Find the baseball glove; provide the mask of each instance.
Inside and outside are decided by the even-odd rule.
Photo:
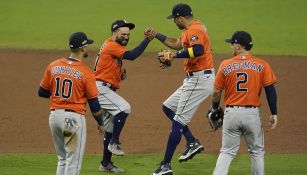
[[[211,108],[208,110],[207,117],[210,125],[213,131],[219,130],[217,129],[221,127],[222,127],[223,123],[224,115],[224,110],[220,107],[217,108],[219,109],[214,110]]]
[[[158,54],[158,59],[161,64],[160,65],[160,66],[162,69],[167,68],[171,66],[171,61],[172,63],[173,57],[174,55],[172,51],[168,50],[161,50]]]

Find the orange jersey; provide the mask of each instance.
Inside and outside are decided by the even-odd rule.
[[[214,84],[215,88],[220,90],[225,89],[225,96],[224,100],[226,105],[246,106],[247,105],[256,106],[260,106],[260,102],[259,98],[261,91],[262,87],[268,86],[277,82],[276,78],[272,69],[269,64],[265,61],[249,54],[244,55],[242,54],[229,59],[222,62],[217,73],[215,82]]]
[[[94,70],[94,73],[96,80],[103,81],[112,84],[114,87],[119,88],[119,83],[121,79],[122,69],[122,62],[123,56],[127,49],[123,46],[119,44],[115,41],[113,39],[109,38],[104,43],[97,57]]]
[[[204,48],[204,54],[201,56],[193,58],[187,58],[184,62],[184,71],[187,72],[192,72],[206,69],[210,69],[214,68],[213,56],[211,50],[211,46],[207,30],[204,24],[199,21],[195,20],[194,20],[189,28],[184,31],[183,32],[180,37],[180,39],[184,48],[186,49],[193,46],[194,45],[198,44],[203,46]]]
[[[43,89],[50,90],[51,97],[50,95],[51,104],[50,109],[69,109],[84,115],[86,111],[86,105],[87,99],[91,99],[98,96],[98,91],[95,82],[95,78],[92,72],[86,65],[81,62],[77,61],[72,61],[66,58],[62,58],[55,61],[48,65],[45,71],[42,79],[40,85]]]

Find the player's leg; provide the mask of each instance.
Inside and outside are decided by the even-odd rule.
[[[66,161],[67,165],[65,170],[65,174],[80,174],[83,157],[84,155],[86,139],[86,122],[84,116],[73,112],[65,112],[66,114],[64,120],[65,123],[63,132],[64,134],[64,139],[66,154]]]
[[[177,110],[177,107],[179,103],[182,93],[182,91],[183,85],[177,89],[168,99],[164,101],[162,108],[163,111],[168,118],[169,118],[172,122],[175,115],[175,111]],[[183,129],[183,132],[182,132],[186,140],[186,143],[192,143],[196,140],[189,128],[187,124]],[[185,78],[184,82],[187,81]]]
[[[247,144],[252,164],[252,174],[255,175],[263,175],[264,173],[264,136],[260,120],[258,108],[249,108],[251,109],[246,109],[246,111],[247,115],[245,116],[244,120],[246,124],[245,131],[243,134],[245,140]]]
[[[186,139],[186,142],[189,143],[193,142],[195,139],[195,138],[187,125],[185,126],[184,126],[183,130],[183,134]],[[172,122],[175,115],[175,112],[173,111],[169,108],[164,105],[163,104],[162,109],[163,111],[168,118],[169,118]]]
[[[209,96],[212,91],[212,87],[205,88],[206,83],[198,80],[202,79],[198,77],[192,78],[186,78],[182,86],[169,98],[164,102],[165,106],[175,109],[173,104],[175,104],[175,98],[179,98],[176,110],[176,114],[173,118],[173,122],[170,135],[169,136],[167,146],[165,153],[164,158],[157,170],[151,174],[156,175],[171,173],[172,171],[170,165],[170,163],[177,146],[180,142],[183,130],[183,129],[190,121],[192,117],[196,111],[201,102],[208,96]],[[179,160],[180,162],[188,160],[192,158],[196,154],[200,152],[204,147],[196,140],[188,144],[186,150]]]
[[[215,169],[214,170],[213,175],[227,175],[228,173],[229,167],[232,161],[236,156],[238,150],[239,150],[241,134],[241,129],[240,131],[241,126],[239,117],[236,115],[240,115],[233,109],[226,109],[225,112],[223,124],[222,137],[222,148],[221,148],[219,156],[217,160]]]
[[[108,147],[111,152],[116,155],[124,155],[124,153],[120,146],[120,143],[119,138],[122,130],[125,124],[126,119],[130,112],[131,112],[131,108],[129,103],[115,92],[109,88],[98,83],[96,83],[99,92],[99,96],[98,99],[102,109],[106,110],[109,113],[113,116],[113,124],[114,124],[112,133],[112,137],[110,143]]]
[[[112,137],[112,133],[106,131],[104,134],[103,143],[103,159],[101,161],[101,165],[105,167],[107,167],[107,165],[111,162],[112,154],[108,149],[108,146]]]
[[[172,174],[172,169],[170,165],[172,157],[175,151],[177,146],[180,142],[182,135],[182,131],[184,126],[178,122],[177,121],[173,121],[172,123],[171,132],[170,132],[167,145],[163,161],[161,161],[160,166],[151,174],[154,175],[163,175]]]
[[[189,124],[192,118],[197,110],[199,106],[212,92],[212,87],[213,79],[210,79],[203,75],[199,76],[198,76],[187,78],[184,84],[176,113],[174,119],[185,126]],[[196,154],[201,152],[204,149],[203,145],[201,145],[197,139],[194,139],[187,143],[186,148],[182,155],[181,157],[180,155],[179,162],[181,162],[186,161],[192,159]]]
[[[109,151],[108,146],[111,140],[113,131],[114,124],[113,123],[113,116],[109,113],[104,110],[101,111],[103,111],[104,129],[105,131],[103,141],[103,157],[100,163],[99,170],[103,172],[116,172],[114,173],[124,172],[124,170],[114,165],[112,161],[112,152]]]
[[[122,111],[122,112],[119,113],[114,116],[113,121],[114,125],[112,137],[111,142],[119,145],[120,143],[119,138],[122,130],[125,124],[126,120],[127,116],[128,118],[128,113]]]
[[[49,124],[53,141],[58,159],[56,175],[65,175],[66,161],[66,153],[64,147],[64,137],[62,133],[62,126],[63,126],[62,122],[63,118],[62,120],[64,114],[59,116],[57,116],[55,115],[55,111],[51,111],[49,118]]]

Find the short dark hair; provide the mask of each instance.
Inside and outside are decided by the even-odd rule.
[[[76,53],[80,52],[81,48],[70,48],[70,49],[72,53]]]

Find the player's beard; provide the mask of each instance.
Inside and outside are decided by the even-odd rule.
[[[182,30],[186,28],[185,27],[181,25],[176,23],[176,24],[178,28],[178,29]]]
[[[83,58],[87,58],[88,57],[88,53],[86,52],[84,52],[83,57]]]
[[[116,38],[116,42],[123,46],[126,46],[128,44],[129,40],[129,37],[128,39],[122,38]]]

